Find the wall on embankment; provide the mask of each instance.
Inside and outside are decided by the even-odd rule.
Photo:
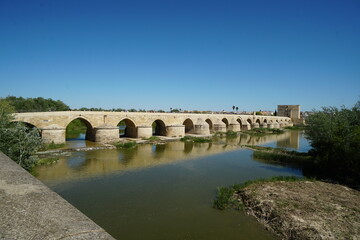
[[[76,240],[82,239],[103,240],[107,239],[115,240],[107,232],[57,194],[51,190],[38,180],[1,152],[0,153],[0,240],[31,239],[53,239]]]

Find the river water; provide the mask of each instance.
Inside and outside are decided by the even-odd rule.
[[[262,137],[252,137],[245,135],[230,139],[222,138],[212,143],[186,143],[179,141],[156,145],[148,144],[139,145],[134,149],[112,150],[103,150],[67,153],[55,164],[48,166],[39,166],[36,170],[38,178],[102,227],[117,239],[198,239],[256,239],[276,239],[251,217],[241,212],[233,210],[218,211],[212,208],[212,202],[216,194],[216,189],[220,186],[227,186],[249,180],[274,176],[302,176],[302,169],[266,163],[253,159],[251,150],[243,149],[239,145],[250,144],[288,148],[306,152],[309,148],[309,144],[300,131],[288,131],[280,135],[270,135]],[[70,145],[82,144],[87,145],[82,141],[71,141]]]

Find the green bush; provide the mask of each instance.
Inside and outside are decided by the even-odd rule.
[[[353,108],[349,109],[343,107],[340,109],[333,107],[325,107],[322,111],[318,111],[308,117],[306,130],[306,134],[313,148],[312,152],[321,166],[328,169],[332,169],[338,172],[343,172],[347,175],[352,175],[360,179],[360,101],[358,101]]]
[[[212,139],[208,138],[198,137],[186,136],[182,138],[179,140],[186,142],[202,143],[205,143],[212,142]]]
[[[130,142],[120,143],[115,144],[116,148],[119,149],[128,149],[135,148],[137,145],[138,144],[134,141],[128,141]]]
[[[238,136],[237,132],[235,132],[230,130],[226,132],[226,136],[230,138],[237,137]]]
[[[32,129],[26,127],[20,123],[12,123],[12,113],[14,109],[9,102],[4,100],[5,99],[0,99],[0,150],[9,157],[15,161],[25,169],[29,170],[33,167],[37,160],[32,156],[38,149],[42,144],[42,140],[37,129],[34,128]]]

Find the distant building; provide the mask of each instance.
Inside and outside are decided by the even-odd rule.
[[[304,124],[304,120],[301,118],[300,111],[300,105],[278,105],[277,116],[291,117],[289,118],[291,118],[294,125],[300,125]]]

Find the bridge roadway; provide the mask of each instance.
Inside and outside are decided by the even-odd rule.
[[[84,111],[64,111],[60,112],[40,112],[18,113],[14,114],[14,121],[23,122],[30,126],[35,127],[39,130],[44,142],[64,143],[66,140],[66,128],[70,122],[76,119],[80,119],[87,126],[86,139],[92,141],[106,143],[119,141],[119,125],[122,121],[126,124],[125,133],[125,137],[136,138],[148,138],[154,135],[173,137],[183,137],[187,133],[203,135],[208,135],[213,132],[225,132],[229,130],[236,132],[253,128],[280,128],[293,125],[290,118],[286,117],[273,116],[253,115],[223,114],[199,114],[177,113],[156,113],[134,112],[106,112]]]

